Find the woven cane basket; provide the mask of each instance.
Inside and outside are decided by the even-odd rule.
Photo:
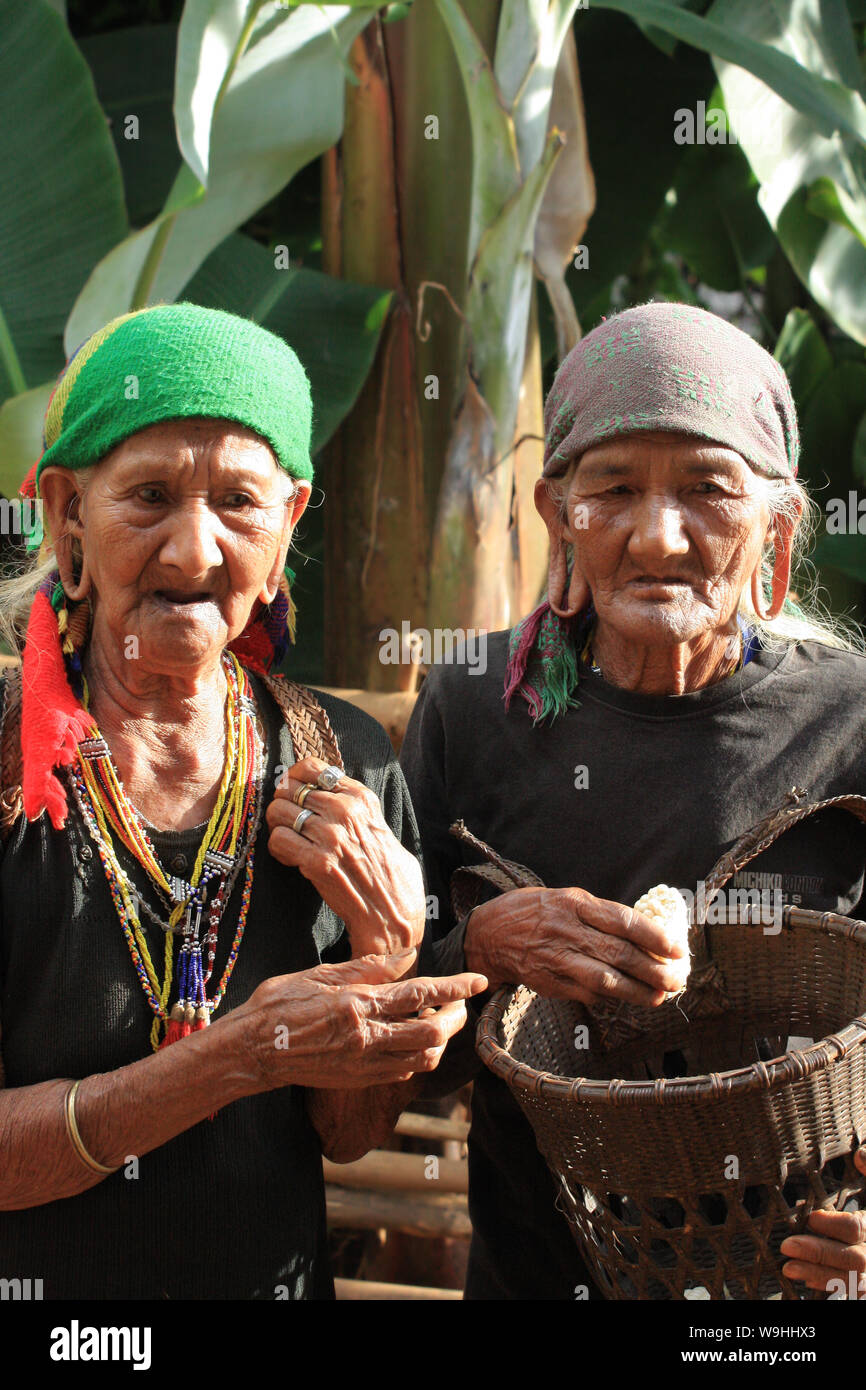
[[[866,1138],[866,922],[786,905],[769,932],[758,908],[743,908],[716,925],[698,919],[691,928],[692,972],[686,994],[653,1010],[615,1003],[594,1008],[541,998],[524,986],[500,989],[483,1011],[476,1046],[486,1065],[507,1083],[526,1115],[559,1188],[558,1203],[600,1289],[612,1300],[826,1298],[783,1277],[780,1243],[803,1228],[812,1210],[866,1207],[866,1180],[853,1165],[853,1152]],[[820,810],[837,805],[866,821],[866,798],[850,796],[803,806],[793,794],[785,805],[749,832],[720,860],[706,880],[707,898],[790,826]],[[488,851],[488,865],[458,874],[528,882],[538,878]],[[453,832],[473,841],[463,826]]]

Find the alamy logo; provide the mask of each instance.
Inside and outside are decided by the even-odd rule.
[[[839,498],[828,499],[825,504],[826,516],[826,530],[828,534],[866,535],[866,497],[860,497],[855,490],[849,490],[847,499]]]
[[[81,1327],[78,1320],[73,1319],[68,1327],[58,1326],[52,1329],[51,1335],[50,1358],[56,1361],[121,1361],[132,1362],[134,1370],[148,1370],[151,1365],[151,1345],[152,1331],[150,1327],[103,1327],[87,1326]]]
[[[708,891],[704,881],[699,881],[695,892],[687,888],[677,889],[686,901],[690,921],[702,920],[712,925],[724,925],[744,918],[763,927],[763,935],[777,935],[781,932],[785,902],[784,895],[778,886],[729,886]]]
[[[39,530],[42,525],[42,499],[12,499],[0,498],[0,535],[7,536],[18,534],[28,536]]]
[[[43,1279],[0,1278],[0,1301],[41,1301],[43,1297]]]
[[[680,145],[704,145],[739,144],[738,135],[730,125],[725,109],[712,107],[708,110],[705,101],[699,100],[695,109],[679,108],[674,113],[674,142]],[[778,122],[759,122],[748,133],[750,143],[761,146],[771,151],[779,152],[781,147],[781,130]]]
[[[384,665],[412,664],[416,665],[451,664],[467,665],[470,674],[484,674],[487,668],[486,629],[448,629],[436,628],[432,631],[422,628],[413,629],[408,620],[402,620],[400,632],[393,628],[383,628],[379,633],[379,660]]]

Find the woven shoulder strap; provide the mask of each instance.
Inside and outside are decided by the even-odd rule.
[[[263,681],[281,711],[285,723],[290,733],[297,760],[312,756],[320,758],[342,770],[344,766],[335,734],[325,711],[310,690],[296,683],[278,677],[264,676]]]
[[[0,841],[5,842],[23,810],[22,788],[21,717],[22,672],[20,665],[9,669],[5,682],[2,714],[0,714],[0,777]]]

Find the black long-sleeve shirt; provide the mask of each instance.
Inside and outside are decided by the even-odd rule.
[[[515,699],[508,713],[503,702],[507,633],[489,635],[485,674],[461,664],[435,667],[423,685],[400,756],[420,827],[429,892],[440,901],[435,950],[441,974],[463,968],[463,923],[455,923],[449,908],[449,881],[455,867],[478,860],[447,832],[456,818],[505,857],[531,867],[550,887],[579,886],[599,897],[630,904],[657,882],[695,890],[724,851],[783,800],[795,784],[813,801],[866,789],[866,659],[808,642],[779,654],[760,651],[741,672],[692,694],[675,697],[638,694],[615,688],[582,665],[577,707],[545,726],[534,727],[523,700]],[[472,1022],[451,1044],[433,1081],[454,1086],[475,1077],[469,1155],[469,1201],[473,1232],[466,1297],[492,1299],[574,1299],[584,1287],[598,1294],[556,1203],[556,1190],[529,1125],[509,1091],[474,1055]],[[845,811],[830,810],[791,829],[749,866],[743,885],[755,884],[747,875],[763,873],[785,902],[861,916],[866,860],[866,828]]]
[[[0,1211],[0,1276],[42,1279],[44,1299],[333,1299],[328,1255],[320,1142],[306,1112],[303,1088],[293,1086],[238,1100],[80,1195],[20,1211]],[[22,1087],[59,1077],[80,1078],[114,1070],[149,1055],[152,1016],[134,968],[98,854],[71,797],[66,829],[53,831],[45,816],[31,825],[21,819],[4,850],[0,870],[0,1020],[7,1087]],[[263,821],[256,840],[254,878],[245,934],[218,1017],[245,1002],[264,979],[348,958],[350,950],[344,926],[298,869],[284,866],[268,853],[268,825]],[[377,791],[389,829],[417,855],[417,830],[402,775],[382,727],[355,707],[317,692],[334,728],[348,774]],[[252,677],[269,742],[263,800],[270,801],[280,770],[295,761],[288,733],[268,692]],[[189,875],[201,840],[202,828],[150,835],[166,871]],[[222,974],[237,924],[244,873],[240,874],[224,914],[210,994]],[[142,914],[142,924],[160,980],[163,972],[163,931]],[[143,882],[143,870],[121,855],[137,886]]]

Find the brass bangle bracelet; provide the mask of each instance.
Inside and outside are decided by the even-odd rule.
[[[92,1158],[85,1147],[78,1129],[75,1113],[75,1098],[81,1081],[74,1081],[66,1093],[64,1104],[66,1128],[67,1135],[74,1150],[82,1163],[93,1171],[101,1175],[109,1175],[116,1172],[119,1168],[109,1167],[101,1164]]]

